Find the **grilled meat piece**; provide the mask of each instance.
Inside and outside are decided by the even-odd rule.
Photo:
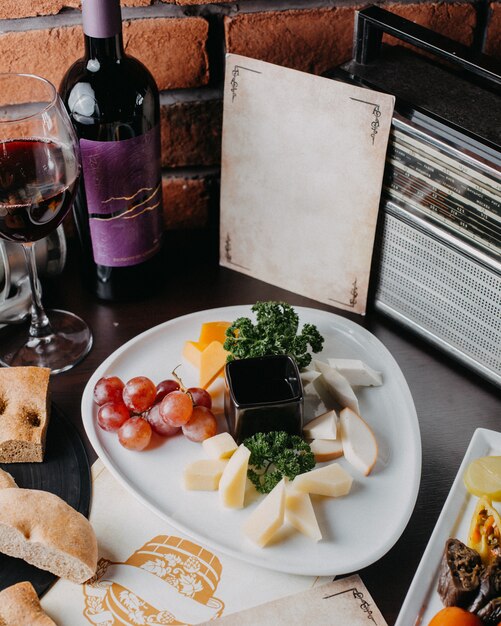
[[[497,626],[501,621],[501,597],[493,599],[479,611],[478,611],[477,615],[482,619],[485,626]]]
[[[452,606],[467,607],[474,599],[479,589],[483,566],[479,554],[455,538],[449,538],[446,543],[439,571],[438,592],[445,606]]]
[[[501,557],[497,556],[494,559],[487,569],[485,569],[481,577],[480,587],[477,595],[473,602],[469,608],[469,611],[477,613],[489,600],[501,596]]]

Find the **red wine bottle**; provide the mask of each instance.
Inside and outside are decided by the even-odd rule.
[[[161,249],[163,226],[160,152],[160,113],[158,89],[153,78],[144,65],[124,52],[119,0],[82,0],[83,27],[85,42],[85,56],[70,67],[61,84],[60,91],[79,138],[82,163],[82,180],[74,205],[74,214],[84,259],[82,266],[84,279],[99,298],[107,300],[123,300],[146,296],[153,291],[158,281],[159,253]]]

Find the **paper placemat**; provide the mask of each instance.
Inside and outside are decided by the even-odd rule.
[[[378,626],[387,626],[387,624],[358,575],[352,576],[321,585],[314,586],[312,589],[279,599],[217,620],[217,625],[248,626],[287,626],[311,624],[318,626],[367,626],[371,624]],[[205,626],[210,623],[206,621]]]
[[[343,611],[356,600],[353,606],[363,621],[345,620],[347,613],[340,612],[340,624],[367,624],[368,613],[354,607],[366,604],[377,625],[384,626],[384,622],[359,578],[337,580],[334,587],[323,588],[330,578],[296,576],[260,568],[208,549],[194,542],[153,514],[120,485],[99,460],[92,467],[93,495],[90,519],[96,532],[99,548],[99,563],[96,578],[83,585],[77,585],[65,580],[59,580],[42,599],[43,608],[59,626],[88,626],[92,624],[101,626],[175,624],[201,624],[223,617],[223,623],[265,625],[262,617],[242,614],[237,617],[237,613],[268,603],[272,615],[281,610],[278,598],[318,588],[318,595],[288,598],[286,606],[308,607],[308,623],[320,624],[327,605],[331,625],[337,610]],[[339,600],[327,603],[320,599],[331,595]],[[345,592],[345,585],[356,590],[358,596],[352,591]],[[278,622],[275,616],[270,624],[294,622]]]

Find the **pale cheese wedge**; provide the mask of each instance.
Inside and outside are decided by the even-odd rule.
[[[306,369],[300,372],[300,377],[303,385],[303,389],[306,394],[311,393],[315,391],[314,383],[316,379],[317,379],[322,375],[319,371],[315,369]]]
[[[202,442],[202,447],[209,458],[214,459],[228,459],[237,449],[237,444],[232,436],[227,432],[223,432],[207,439]]]
[[[338,417],[335,410],[330,410],[314,418],[305,425],[303,429],[303,434],[306,439],[337,439],[337,429]]]
[[[259,504],[243,525],[243,531],[246,536],[260,547],[264,547],[273,537],[283,524],[285,511],[285,481],[283,478],[274,488]]]
[[[232,508],[243,508],[247,477],[247,473],[250,451],[242,443],[230,458],[224,470],[219,483],[219,489],[220,501],[225,507]]]
[[[322,380],[334,399],[343,407],[348,407],[357,413],[359,413],[359,407],[357,398],[351,386],[344,376],[341,375],[337,370],[326,363],[319,361],[314,361],[315,366],[322,375]]]
[[[316,541],[320,540],[322,536],[309,494],[295,490],[288,486],[286,487],[285,510],[285,519],[298,531]]]
[[[359,415],[348,408],[344,408],[340,413],[340,425],[341,437],[345,458],[349,463],[364,474],[367,475],[371,472],[377,460],[378,448],[376,437],[371,429],[368,425]]]
[[[374,370],[364,362],[360,360],[354,359],[328,358],[328,364],[335,369],[346,378],[350,385],[355,386],[381,386],[383,381],[381,372]]]
[[[333,497],[339,497],[349,494],[353,480],[350,474],[337,463],[333,463],[323,467],[314,469],[308,472],[298,475],[290,484],[292,489],[307,493]]]
[[[314,455],[316,463],[327,462],[338,458],[343,455],[343,448],[341,438],[335,440],[319,439],[315,439],[309,442],[310,448]]]
[[[219,483],[224,470],[228,462],[227,460],[211,459],[204,459],[195,461],[186,466],[184,470],[184,487],[188,490],[216,491],[219,487]]]
[[[199,386],[206,389],[210,386],[222,371],[226,362],[228,352],[224,350],[222,344],[218,341],[212,341],[203,351],[200,358],[200,369]]]

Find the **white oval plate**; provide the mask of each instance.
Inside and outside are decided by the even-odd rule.
[[[233,306],[198,312],[172,320],[148,330],[125,344],[106,359],[89,380],[82,398],[83,422],[89,439],[100,458],[117,479],[149,508],[179,530],[211,548],[260,566],[283,572],[306,575],[338,575],[358,570],[380,559],[400,537],[414,508],[421,477],[421,442],[416,412],[408,386],[396,362],[381,342],[365,329],[342,317],[318,310],[295,307],[302,323],[314,323],[325,338],[323,351],[315,357],[323,360],[333,357],[362,359],[373,368],[383,373],[384,385],[376,388],[362,388],[357,392],[361,414],[374,430],[379,446],[379,457],[370,477],[365,477],[340,458],[340,462],[355,477],[350,495],[339,499],[319,498],[313,503],[324,539],[316,543],[301,534],[284,531],[280,540],[262,549],[251,543],[241,532],[241,526],[257,503],[257,498],[242,510],[227,510],[221,506],[216,492],[186,491],[182,485],[183,469],[188,462],[205,457],[201,445],[191,442],[181,435],[168,439],[159,439],[149,449],[139,452],[128,451],[120,445],[116,434],[103,431],[96,424],[96,406],[93,402],[93,389],[99,377],[117,375],[125,381],[137,375],[149,376],[155,383],[171,377],[170,373],[181,362],[184,340],[197,340],[203,322],[221,320],[232,321],[241,316],[253,317],[249,306]],[[197,371],[187,362],[178,371],[186,386],[197,386]],[[220,378],[211,388],[215,410],[222,414],[224,383]]]

